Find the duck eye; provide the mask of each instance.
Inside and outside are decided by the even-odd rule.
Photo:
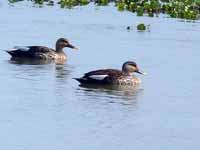
[[[134,67],[136,67],[136,65],[131,65]]]
[[[127,66],[134,67],[134,65],[132,64],[130,64]]]
[[[135,64],[131,64],[132,67],[137,67],[137,65]]]

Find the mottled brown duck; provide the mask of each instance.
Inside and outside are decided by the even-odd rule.
[[[64,38],[59,38],[56,42],[55,49],[49,48],[50,47],[40,46],[23,46],[21,47],[17,46],[10,50],[7,50],[7,52],[13,57],[11,58],[22,59],[35,59],[52,60],[60,60],[64,61],[68,58],[67,57],[63,50],[66,46],[67,47],[74,49],[78,49],[76,47],[71,44],[70,44],[68,40]]]
[[[84,74],[84,76],[80,78],[73,78],[82,84],[89,84],[106,85],[128,85],[132,86],[137,85],[142,81],[134,75],[131,74],[135,72],[141,74],[146,74],[140,70],[135,62],[131,61],[126,61],[122,66],[122,70],[112,69],[102,69],[89,72]]]

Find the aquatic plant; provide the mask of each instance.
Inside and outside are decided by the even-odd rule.
[[[82,5],[86,5],[92,2],[99,6],[105,6],[109,4],[110,2],[114,2],[120,12],[121,11],[126,10],[137,14],[137,16],[141,16],[146,15],[150,17],[159,16],[157,15],[161,13],[168,14],[170,17],[175,18],[179,18],[192,20],[199,19],[200,17],[200,0],[61,0],[57,3],[59,4],[61,8],[71,8],[75,6]],[[28,0],[40,5],[46,4],[51,6],[54,5],[54,0]],[[24,0],[7,0],[10,2],[8,3],[13,3],[18,2]]]
[[[47,4],[49,6],[53,6],[54,5],[54,1],[50,0]]]
[[[137,25],[137,30],[141,31],[145,31],[146,29],[146,28],[145,24],[142,23]]]
[[[125,8],[125,3],[121,2],[118,2],[117,5],[119,11],[123,11]]]
[[[77,1],[75,0],[61,0],[57,3],[61,5],[59,6],[62,8],[72,8],[74,6],[78,5]]]
[[[128,6],[128,10],[132,12],[135,12],[137,7],[137,4],[134,2],[130,2]]]
[[[143,16],[144,12],[144,8],[140,6],[137,6],[136,10],[137,16]]]
[[[138,13],[137,14],[137,16],[143,16],[144,14],[148,14],[148,16],[153,17],[154,17],[154,15],[158,16],[159,13],[162,13],[169,14],[170,17],[188,19],[198,19],[200,16],[200,0],[159,0],[126,0],[120,2],[120,9],[125,8],[121,6],[126,6],[127,4],[127,7],[124,7],[129,11]],[[119,10],[119,5],[118,8]]]
[[[34,2],[37,4],[41,4],[41,5],[45,2],[42,0],[35,0]]]
[[[82,5],[80,6],[89,4],[90,1],[88,0],[61,0],[57,3],[61,5],[59,6],[62,8],[71,8],[75,6]]]
[[[104,6],[108,5],[109,1],[110,0],[95,0],[95,4],[97,4],[99,6]]]
[[[80,0],[80,5],[85,5],[89,4],[89,0]]]
[[[53,6],[54,5],[54,1],[52,0],[29,0],[27,1],[31,1],[35,4],[43,5],[45,3],[50,6]],[[22,1],[25,1],[23,0],[8,0],[9,3],[14,3]]]
[[[13,3],[21,1],[24,1],[22,0],[8,0],[9,3]]]

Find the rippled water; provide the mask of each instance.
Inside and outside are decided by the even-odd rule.
[[[200,22],[185,22],[181,20],[171,19],[161,15],[159,18],[137,17],[133,14],[128,12],[118,12],[113,6],[103,7],[95,7],[91,5],[70,10],[61,9],[57,7],[34,8],[28,3],[18,3],[14,7],[8,5],[4,1],[0,1],[0,17],[1,49],[7,49],[17,45],[45,45],[53,48],[58,37],[66,37],[75,45],[81,49],[79,51],[65,50],[68,55],[68,61],[65,65],[46,64],[37,65],[10,61],[10,56],[3,51],[0,51],[0,78],[1,82],[0,91],[0,111],[0,144],[2,149],[7,150],[53,150],[57,149],[90,150],[125,150],[142,149],[155,150],[168,149],[173,150],[182,149],[199,149],[200,116],[200,95],[199,91],[200,85],[199,59],[200,55]],[[122,63],[128,60],[135,60],[143,71],[148,72],[147,76],[139,76],[143,82],[141,86],[136,89],[115,89],[105,88],[81,87],[72,77],[79,77],[84,73],[91,70],[101,68],[121,68]],[[150,24],[150,32],[139,32],[135,31],[136,24],[141,22]],[[126,28],[129,24],[133,30],[127,31]]]

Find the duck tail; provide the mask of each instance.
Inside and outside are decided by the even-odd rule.
[[[12,51],[5,50],[5,52],[6,52],[12,56],[15,56],[15,53]]]
[[[4,49],[0,49],[2,51],[6,52],[10,54],[11,51],[12,53],[12,51]]]
[[[81,80],[81,78],[71,78],[78,81],[79,83]]]
[[[81,83],[84,83],[85,79],[83,78],[72,78],[74,79]]]

